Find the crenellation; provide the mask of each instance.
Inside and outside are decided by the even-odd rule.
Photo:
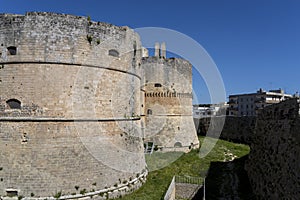
[[[117,49],[121,55],[126,57],[133,51],[132,46],[132,40],[139,41],[137,34],[132,31],[127,27],[119,27],[109,24],[93,22],[89,23],[86,17],[77,17],[69,15],[63,15],[50,13],[39,13],[33,12],[25,15],[21,25],[17,25],[15,29],[11,24],[1,23],[0,30],[5,30],[0,36],[0,42],[3,44],[2,49],[2,61],[8,62],[21,61],[55,62],[84,64],[106,66],[115,61],[115,59],[108,56],[108,49]],[[14,56],[8,56],[6,48],[9,46],[17,46],[17,54]],[[112,67],[121,67],[125,70],[128,70],[131,63],[127,66],[123,64],[119,66],[117,64]],[[48,31],[50,29],[54,32],[49,36]],[[90,43],[87,37],[91,37]],[[105,62],[108,58],[110,62]]]

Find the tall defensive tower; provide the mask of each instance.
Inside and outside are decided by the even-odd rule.
[[[140,186],[147,173],[143,152],[143,144],[140,133],[140,117],[133,113],[140,113],[140,93],[141,70],[138,64],[141,59],[141,45],[139,37],[136,33],[127,27],[119,27],[104,23],[93,22],[88,18],[62,14],[29,12],[25,15],[0,14],[0,162],[0,196],[15,194],[24,196],[45,197],[53,196],[61,191],[62,195],[77,195],[89,193],[98,194],[100,190],[103,194],[125,193]]]
[[[166,58],[166,46],[163,42],[160,46],[157,42],[155,45],[155,55],[152,57],[144,57],[142,60],[142,65],[144,72],[143,78],[145,103],[144,111],[145,113],[145,142],[154,143],[154,145],[164,151],[174,150],[181,151],[187,151],[190,149],[200,147],[195,128],[193,125],[192,110],[192,66],[187,60],[176,58]]]

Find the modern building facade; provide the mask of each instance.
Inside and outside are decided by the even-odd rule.
[[[229,103],[228,114],[231,116],[256,116],[259,109],[263,109],[263,108],[275,103],[278,103],[282,101],[293,97],[292,95],[284,93],[284,90],[280,89],[276,90],[272,90],[266,91],[262,89],[260,89],[255,93],[250,93],[242,94],[230,95],[229,98]]]
[[[221,103],[217,104],[201,104],[193,105],[193,118],[198,118],[196,119],[209,117],[216,116],[227,115],[226,113],[227,107],[228,109],[228,104],[226,103]]]

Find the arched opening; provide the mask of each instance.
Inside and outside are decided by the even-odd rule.
[[[154,87],[161,87],[163,86],[159,83],[156,83],[155,82]]]
[[[7,47],[8,53],[8,55],[16,55],[17,53],[17,48],[14,46],[9,46],[11,47]]]
[[[119,57],[119,52],[118,51],[114,49],[110,49],[108,53],[110,56]]]
[[[174,147],[182,147],[182,144],[180,142],[176,142],[174,145]]]
[[[150,109],[147,110],[147,115],[152,115],[152,110]]]
[[[8,105],[10,109],[21,109],[21,102],[19,100],[15,99],[10,99],[5,102],[8,104]]]

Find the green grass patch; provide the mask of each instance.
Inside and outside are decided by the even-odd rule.
[[[238,158],[243,156],[249,154],[250,150],[249,146],[241,144],[237,144],[229,142],[223,140],[219,140],[212,138],[204,137],[198,137],[202,145],[205,138],[207,143],[216,144],[212,150],[204,157],[200,158],[199,154],[199,150],[193,150],[190,152],[185,154],[180,152],[170,152],[164,153],[156,152],[151,155],[147,155],[146,158],[147,164],[150,172],[147,178],[147,182],[138,190],[127,196],[120,198],[126,200],[161,200],[168,188],[173,176],[176,175],[183,176],[185,175],[190,176],[201,177],[206,173],[210,166],[210,162],[215,161],[226,161],[231,159],[233,154]],[[154,169],[158,169],[154,171]]]

